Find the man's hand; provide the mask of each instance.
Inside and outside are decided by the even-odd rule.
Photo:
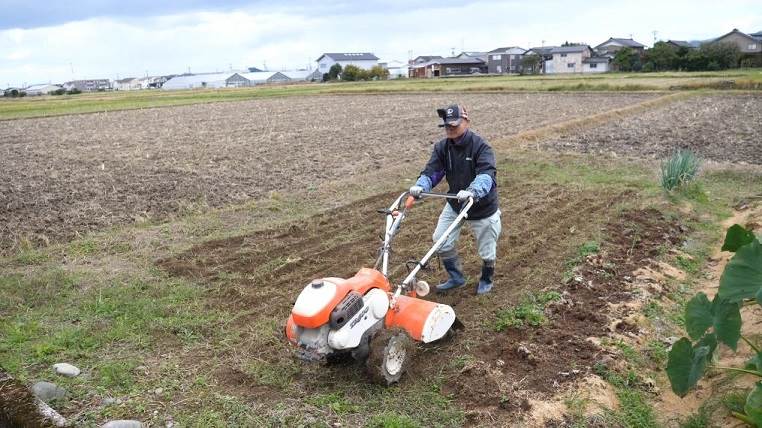
[[[470,190],[462,190],[457,193],[457,195],[458,201],[462,203],[466,201],[470,198],[474,198],[475,200],[475,194]]]
[[[422,186],[415,185],[409,188],[409,194],[415,198],[420,198],[421,194],[424,190]]]

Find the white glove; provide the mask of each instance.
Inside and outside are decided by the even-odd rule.
[[[409,188],[409,194],[415,198],[419,198],[424,190],[422,186],[417,185],[415,185]]]
[[[474,193],[470,190],[462,190],[457,193],[457,195],[458,201],[462,203],[462,202],[466,202],[469,198],[474,198],[475,200],[475,196]]]

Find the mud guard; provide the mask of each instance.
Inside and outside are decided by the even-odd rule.
[[[407,296],[401,294],[397,299],[395,306],[387,312],[384,325],[388,328],[398,327],[405,330],[413,340],[429,343],[444,337],[453,325],[456,320],[454,311],[450,306]]]

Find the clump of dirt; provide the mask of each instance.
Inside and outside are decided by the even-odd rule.
[[[46,428],[55,426],[49,421],[42,417],[34,397],[26,387],[14,379],[0,368],[0,427],[27,428]]]

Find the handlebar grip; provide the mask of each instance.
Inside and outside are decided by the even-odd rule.
[[[405,202],[405,208],[407,209],[411,209],[415,202],[415,198],[412,196],[408,196]]]

